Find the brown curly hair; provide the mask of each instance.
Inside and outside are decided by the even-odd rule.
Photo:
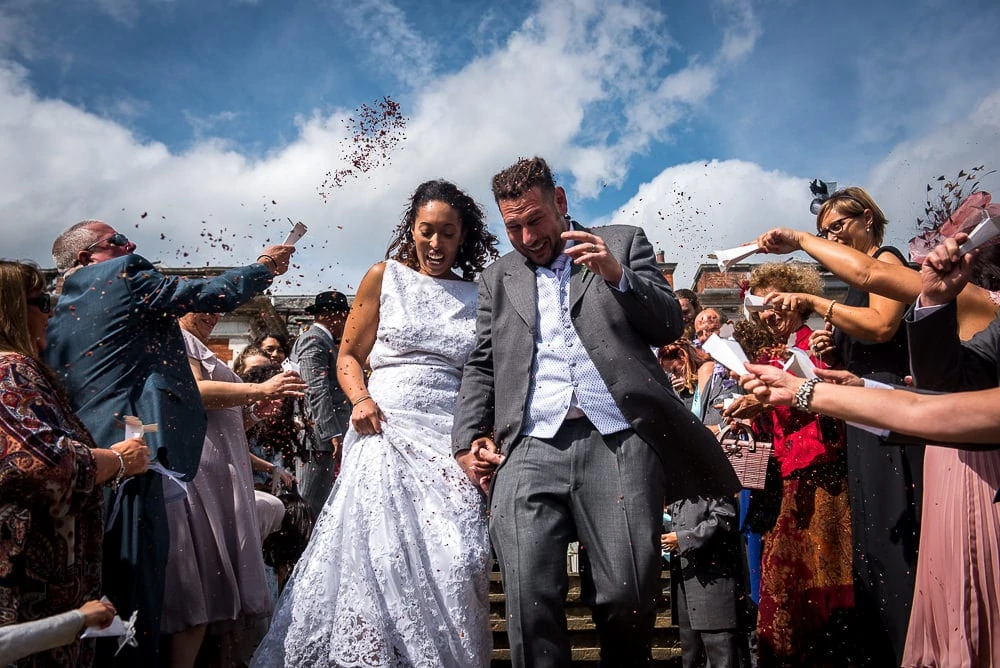
[[[420,184],[410,198],[408,207],[404,213],[401,221],[394,230],[394,234],[386,253],[386,259],[393,259],[415,270],[420,270],[413,234],[413,227],[418,209],[431,202],[443,202],[452,207],[460,216],[464,239],[458,251],[453,268],[461,272],[463,280],[471,281],[491,261],[499,256],[496,246],[499,240],[487,227],[483,210],[474,199],[450,182],[442,180],[432,180]]]
[[[823,282],[817,269],[812,265],[796,262],[768,263],[757,265],[751,272],[749,278],[749,289],[756,294],[761,288],[770,288],[783,292],[806,293],[816,295],[823,295]]]

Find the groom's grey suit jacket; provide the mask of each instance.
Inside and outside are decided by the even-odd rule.
[[[622,265],[630,287],[621,293],[581,265],[573,265],[570,286],[570,316],[580,339],[622,413],[642,439],[657,450],[670,482],[668,496],[728,494],[739,490],[739,482],[714,436],[678,399],[651,349],[674,341],[683,332],[679,304],[655,262],[653,250],[641,229],[630,226],[610,226],[594,229]],[[516,445],[524,423],[533,367],[537,321],[537,295],[535,265],[518,253],[512,251],[484,270],[480,281],[476,344],[464,368],[453,432],[453,451],[465,449],[479,436],[491,436],[505,455]]]

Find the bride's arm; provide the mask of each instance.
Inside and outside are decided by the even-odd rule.
[[[376,404],[368,394],[365,380],[364,367],[375,342],[379,321],[379,307],[385,263],[378,263],[370,269],[362,280],[347,319],[337,361],[337,375],[340,386],[352,404],[351,423],[359,434],[381,433],[380,423],[384,417]]]

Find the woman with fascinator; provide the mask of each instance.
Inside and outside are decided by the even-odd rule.
[[[881,446],[875,434],[849,426],[846,438],[854,554],[856,608],[870,634],[865,666],[900,665],[913,592],[919,528],[920,497],[922,489],[923,447]],[[892,384],[902,384],[909,371],[906,331],[901,324],[909,302],[890,298],[855,287],[851,284],[843,304],[819,295],[778,295],[771,300],[795,300],[827,321],[826,329],[815,332],[809,347],[828,362],[839,363],[853,374]],[[897,248],[882,245],[887,223],[886,217],[868,192],[858,186],[835,191],[822,205],[816,217],[816,239],[841,246],[869,258],[873,263],[903,268],[907,261]],[[778,254],[807,249],[806,234],[777,228],[762,235],[758,241],[764,251]],[[839,277],[839,269],[834,257],[819,260]]]
[[[1000,469],[1000,450],[968,451],[931,445],[925,449],[923,503],[914,592],[902,666],[984,665],[973,658],[989,655],[989,646],[981,647],[984,629],[996,628],[996,586],[1000,578],[996,555],[1000,554],[1000,507],[992,504]],[[761,236],[762,246],[773,253],[803,249],[854,288],[900,301],[915,302],[921,290],[921,273],[909,267],[882,262],[851,247],[792,230],[776,229]],[[1000,301],[1000,245],[993,244],[979,250],[972,261],[972,279],[957,297],[959,337],[966,341],[996,318]],[[982,218],[982,211],[1000,217],[1000,206],[991,204],[989,193],[977,192],[962,202],[950,216],[910,242],[911,259],[921,263],[934,244],[962,232],[969,232]],[[863,385],[862,379],[848,372],[823,372],[826,380],[849,385]],[[889,407],[881,403],[876,404],[884,413]]]
[[[491,662],[492,638],[489,624],[488,577],[491,561],[483,496],[451,455],[451,433],[462,370],[474,342],[478,287],[473,279],[496,254],[496,237],[488,231],[481,207],[449,181],[428,181],[417,188],[389,246],[386,261],[375,264],[363,278],[348,317],[338,359],[338,380],[353,407],[341,471],[315,526],[312,538],[279,602],[268,636],[256,653],[252,665],[264,667],[425,666],[484,668]]]

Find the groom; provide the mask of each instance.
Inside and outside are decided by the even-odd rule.
[[[601,641],[602,665],[615,666],[645,665],[648,661],[659,585],[661,524],[664,501],[693,493],[705,496],[735,493],[739,483],[714,437],[677,398],[650,348],[673,342],[682,332],[681,308],[655,263],[653,250],[641,229],[629,226],[584,229],[568,217],[565,190],[556,186],[544,159],[523,159],[493,177],[493,192],[514,250],[485,270],[480,283],[476,344],[464,369],[453,433],[455,457],[473,480],[483,486],[490,483],[490,534],[502,568],[512,660],[515,666],[568,666],[571,656],[563,605],[568,586],[565,555],[569,542],[580,540],[587,558],[584,585]]]

